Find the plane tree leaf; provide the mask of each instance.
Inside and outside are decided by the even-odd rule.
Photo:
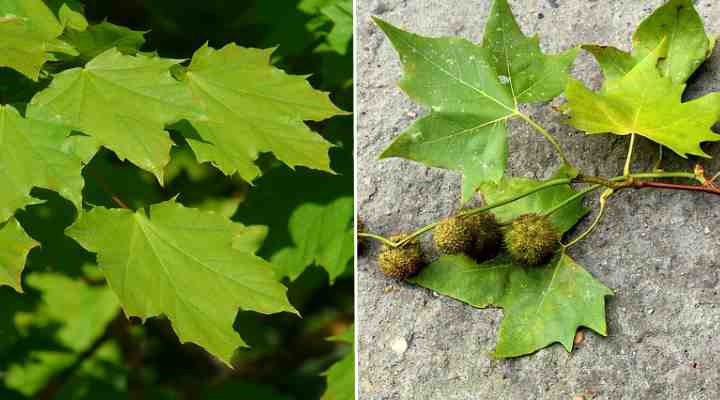
[[[430,114],[421,118],[405,131],[382,153],[381,157],[400,157],[417,161],[432,166],[463,172],[463,199],[468,200],[480,183],[496,182],[503,176],[507,159],[507,120],[518,115],[518,104],[550,100],[562,92],[568,78],[568,71],[576,56],[577,49],[572,49],[558,55],[546,55],[541,52],[538,37],[528,38],[522,33],[513,16],[506,0],[496,0],[487,23],[483,45],[477,45],[461,38],[429,38],[406,32],[380,19],[375,19],[398,53],[404,69],[404,76],[399,85],[413,100],[431,109]]]
[[[714,133],[711,128],[720,118],[720,93],[714,93],[686,102],[682,102],[682,97],[686,84],[674,83],[670,77],[662,75],[657,66],[659,58],[667,52],[667,41],[665,41],[621,78],[606,81],[602,91],[594,92],[586,88],[580,81],[571,80],[566,89],[567,104],[565,108],[570,117],[569,124],[590,134],[601,133],[611,133],[621,135],[638,134],[669,148],[681,156],[694,155],[709,157],[700,147],[701,142],[720,140],[720,135]]]
[[[631,71],[634,67],[657,49],[664,39],[668,47],[664,47],[658,63],[658,67],[662,76],[669,77],[673,83],[684,83],[711,54],[715,41],[706,34],[703,21],[695,9],[692,0],[670,0],[655,11],[639,25],[632,38],[633,48],[632,52],[627,52],[610,46],[588,45],[581,46],[593,55],[601,66],[606,79],[610,80],[620,78]]]
[[[555,342],[560,342],[568,352],[572,350],[574,336],[578,327],[587,327],[604,336],[607,332],[605,317],[605,296],[611,296],[612,292],[566,254],[560,253],[545,265],[530,268],[515,264],[504,254],[493,260],[479,264],[465,256],[444,256],[423,269],[417,277],[411,278],[412,282],[479,308],[492,306],[504,308],[504,317],[501,323],[495,350],[492,355],[497,358],[509,358],[530,354]]]
[[[562,251],[545,264],[537,267],[528,267],[514,263],[504,251],[494,259],[479,264],[464,255],[442,257],[423,269],[409,281],[480,308],[491,306],[504,308],[504,316],[499,332],[494,356],[500,358],[515,357],[532,353],[555,342],[560,342],[569,352],[572,348],[573,338],[578,327],[583,326],[591,328],[602,335],[606,334],[604,306],[604,297],[613,293]],[[522,214],[547,212],[571,197],[576,193],[568,184],[548,188],[509,204],[492,210],[500,222],[506,223]],[[531,190],[546,182],[522,178],[505,178],[499,185],[487,184],[480,188],[487,202],[497,202]],[[552,214],[551,221],[563,233],[573,227],[588,211],[582,205],[581,200],[568,203]],[[575,173],[566,167],[562,167],[553,178],[572,177]]]
[[[173,142],[163,127],[188,117],[198,117],[204,114],[193,101],[190,90],[172,77],[169,69],[183,61],[142,55],[133,56],[125,55],[113,48],[99,55],[82,68],[69,69],[56,75],[48,88],[38,93],[28,107],[28,114],[30,118],[43,120],[68,127],[94,137],[101,144],[113,151],[122,159],[126,159],[151,172],[163,183],[163,168],[169,161],[170,148]]]
[[[76,53],[72,46],[58,39],[64,28],[49,8],[40,0],[0,0],[0,67],[5,66],[15,69],[33,80],[38,80],[40,72],[45,62],[51,59],[50,52]]]
[[[190,120],[197,133],[184,133],[200,162],[210,161],[227,175],[237,172],[247,181],[251,181],[260,175],[260,170],[254,163],[261,152],[272,152],[275,157],[291,167],[303,166],[330,172],[328,151],[332,144],[310,129],[304,121],[320,121],[343,113],[330,100],[327,94],[313,89],[304,76],[289,75],[270,65],[270,56],[274,49],[255,49],[229,44],[217,50],[206,45],[196,52],[184,77],[184,82],[207,112],[207,118]]]
[[[541,190],[535,193],[503,206],[495,208],[492,211],[501,223],[508,223],[523,214],[530,213],[542,213],[560,204],[577,193],[570,185],[560,185]],[[487,183],[480,186],[479,190],[482,194],[486,204],[493,204],[521,194],[547,183],[547,181],[540,181],[527,178],[515,177],[505,177],[498,183]],[[582,198],[578,198],[552,214],[550,220],[560,232],[564,233],[570,229],[590,211],[582,205]],[[561,168],[551,179],[558,179],[572,176],[566,168]]]
[[[244,227],[218,215],[187,208],[173,201],[152,205],[147,212],[97,207],[81,216],[78,221],[68,229],[67,234],[88,250],[98,253],[98,262],[127,315],[144,319],[162,314],[168,317],[181,342],[194,342],[230,365],[234,350],[246,344],[233,329],[233,322],[239,309],[267,314],[286,311],[296,312],[286,298],[286,288],[275,280],[271,266],[248,250],[257,246],[240,243],[236,237]]]
[[[83,183],[81,172],[81,159],[74,155],[70,144],[66,138],[70,131],[66,128],[41,121],[26,119],[13,107],[0,105],[0,168],[0,183],[4,189],[0,197],[0,220],[7,220],[16,210],[38,201],[30,196],[31,189],[38,187],[53,190],[74,203],[76,207],[80,208]]]

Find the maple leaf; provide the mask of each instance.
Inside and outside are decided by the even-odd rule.
[[[99,206],[83,215],[65,232],[88,250],[98,253],[98,262],[127,315],[144,319],[162,314],[168,317],[181,342],[194,342],[229,365],[235,349],[246,344],[233,329],[233,323],[239,309],[267,314],[286,311],[296,313],[286,298],[286,288],[275,279],[271,265],[249,251],[258,245],[236,238],[248,229],[214,213],[204,213],[170,201],[150,206],[147,216],[144,211],[133,212],[126,209],[107,209]]]
[[[334,364],[322,374],[327,377],[327,389],[320,400],[353,400],[355,392],[355,364],[354,349],[352,349],[342,359]],[[328,340],[347,343],[353,346],[354,342],[354,327],[352,324],[343,334],[329,338]]]
[[[545,265],[530,268],[513,263],[509,257],[502,255],[493,260],[478,264],[466,256],[444,256],[423,269],[416,277],[409,279],[412,282],[479,308],[494,306],[504,308],[504,317],[501,323],[495,350],[492,355],[497,358],[507,358],[530,354],[555,342],[560,342],[567,351],[571,351],[576,330],[582,326],[590,328],[603,336],[607,334],[604,298],[613,294],[611,290],[592,277],[587,271],[562,252]]]
[[[0,183],[4,189],[0,197],[0,220],[7,220],[16,210],[39,201],[29,195],[34,186],[56,191],[80,209],[83,183],[81,173],[81,159],[74,155],[70,143],[65,139],[70,132],[67,128],[40,121],[23,118],[13,106],[0,106]]]
[[[190,90],[171,76],[169,69],[183,61],[142,55],[133,56],[125,55],[113,48],[99,55],[82,68],[73,68],[55,75],[50,86],[33,97],[27,111],[29,118],[44,120],[56,124],[66,126],[92,136],[102,145],[113,151],[122,159],[126,159],[154,174],[163,183],[163,169],[169,160],[169,151],[173,143],[164,127],[185,118],[202,116],[202,112],[193,101]]]
[[[668,41],[664,41],[622,77],[606,81],[604,87],[599,93],[593,92],[585,87],[580,81],[570,80],[566,89],[567,102],[565,109],[570,117],[569,124],[590,134],[601,133],[611,133],[621,135],[638,134],[669,148],[681,156],[694,155],[709,157],[700,147],[701,142],[720,140],[720,135],[714,133],[711,128],[720,118],[720,93],[714,93],[686,102],[682,102],[682,95],[685,89],[686,84],[674,83],[669,76],[663,76],[657,66],[659,58],[667,52]]]
[[[86,62],[114,47],[123,54],[133,55],[137,54],[139,50],[145,43],[144,32],[134,30],[105,21],[98,24],[90,25],[86,30],[80,31],[71,29],[66,31],[61,37],[61,39],[72,45],[79,53],[77,57],[82,61]]]
[[[667,46],[662,53],[658,65],[661,74],[671,78],[674,83],[684,83],[711,54],[716,40],[707,36],[702,19],[695,9],[692,0],[670,0],[656,10],[639,25],[632,38],[633,52],[629,53],[611,46],[585,45],[581,47],[593,54],[603,70],[606,79],[617,79],[628,73],[636,65],[659,47],[663,40],[667,40]]]
[[[284,167],[277,167],[267,173],[256,182],[256,186],[248,193],[248,197],[238,208],[235,218],[244,223],[261,224],[270,226],[269,238],[261,252],[272,264],[278,278],[287,277],[291,280],[296,279],[312,264],[323,267],[327,272],[331,283],[346,270],[351,263],[354,253],[354,243],[352,181],[343,176],[333,175],[302,168],[294,171]],[[269,216],[264,210],[272,209],[273,213]],[[321,186],[323,190],[317,190]]]
[[[381,158],[400,157],[463,173],[463,200],[468,200],[482,182],[496,182],[503,176],[507,159],[507,120],[519,115],[518,104],[550,100],[562,92],[568,77],[568,71],[576,56],[578,49],[571,49],[559,55],[546,55],[541,52],[538,37],[528,38],[522,33],[513,16],[506,0],[496,0],[490,13],[482,46],[457,38],[428,38],[403,31],[375,17],[376,22],[390,40],[398,53],[404,68],[404,76],[399,85],[414,101],[431,108],[431,113],[417,121],[397,138],[382,154]]]
[[[330,172],[328,150],[332,145],[308,127],[304,121],[319,121],[344,113],[332,104],[327,94],[313,89],[304,76],[289,75],[270,65],[270,56],[275,49],[256,49],[240,47],[234,44],[229,44],[218,50],[206,45],[195,52],[189,67],[184,75],[184,82],[207,111],[207,118],[189,119],[198,134],[185,132],[188,142],[201,162],[210,161],[228,176],[236,172],[249,182],[261,174],[254,162],[261,152],[272,152],[275,157],[291,167],[299,165]]]
[[[14,69],[34,80],[38,80],[40,71],[45,62],[51,59],[49,52],[59,52],[71,54],[78,54],[71,46],[58,38],[63,31],[64,27],[57,19],[49,8],[40,0],[5,0],[0,3],[0,66],[6,66]],[[62,15],[68,15],[67,11]]]
[[[7,285],[11,287],[21,294],[23,292],[21,284],[21,274],[25,264],[25,259],[32,248],[39,244],[27,235],[27,234],[15,219],[9,219],[0,230],[0,262],[0,286]]]
[[[117,314],[119,309],[116,296],[105,286],[92,286],[79,279],[72,279],[61,274],[47,273],[34,273],[27,277],[28,286],[40,292],[42,300],[35,310],[19,312],[15,317],[16,324],[21,332],[39,331],[44,328],[49,334],[45,340],[56,345],[46,349],[37,349],[30,351],[28,359],[10,365],[5,377],[5,382],[9,387],[29,396],[43,388],[51,378],[73,364],[82,352],[86,350],[104,331],[106,326]]]

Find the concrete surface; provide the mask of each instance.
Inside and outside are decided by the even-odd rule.
[[[571,255],[617,293],[607,304],[608,338],[587,332],[585,341],[569,355],[558,345],[517,360],[495,361],[486,356],[493,348],[502,310],[478,310],[423,288],[393,282],[379,273],[374,258],[379,247],[374,244],[366,256],[359,259],[358,292],[360,399],[576,399],[693,399],[720,399],[720,295],[718,291],[720,269],[720,197],[695,193],[635,191],[616,196],[603,224],[588,240],[572,249]],[[370,231],[384,234],[417,228],[452,212],[460,200],[460,176],[400,159],[376,161],[381,150],[423,110],[411,102],[395,85],[402,71],[394,50],[369,17],[374,14],[406,29],[427,35],[457,35],[480,42],[490,0],[358,0],[358,176],[359,214]],[[638,23],[663,1],[510,0],[524,32],[539,32],[544,51],[557,52],[579,43],[605,43],[629,49],[631,35]],[[549,104],[529,107],[527,111],[559,137],[572,160],[585,172],[612,176],[621,172],[628,140],[604,135],[588,137],[560,123],[560,117]],[[543,138],[518,121],[511,123],[511,150],[525,149],[511,155],[509,174],[547,179],[558,161]],[[690,97],[720,89],[720,50],[691,83]],[[584,52],[578,59],[573,74],[596,88],[601,82],[601,73],[592,58]],[[696,2],[709,32],[720,33],[720,1],[700,0]],[[655,147],[642,139],[636,167],[648,166],[655,155]],[[665,169],[690,167],[693,163],[673,156]],[[720,170],[720,158],[704,163],[709,172]],[[720,154],[720,144],[705,147],[712,154]]]

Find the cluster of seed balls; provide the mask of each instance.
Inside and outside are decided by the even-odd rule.
[[[527,266],[536,266],[544,263],[555,253],[559,245],[560,235],[547,217],[537,214],[525,214],[518,217],[505,227],[501,226],[492,213],[482,213],[468,216],[457,215],[444,219],[434,228],[433,235],[434,244],[442,254],[450,255],[463,253],[480,262],[496,257],[503,247],[515,263]],[[404,279],[417,273],[424,263],[424,257],[418,241],[414,238],[403,245],[396,247],[384,245],[378,257],[380,268],[387,276],[397,279]],[[390,240],[397,243],[408,236],[402,234],[391,237]]]

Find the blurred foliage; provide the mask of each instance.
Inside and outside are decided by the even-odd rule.
[[[263,316],[250,312],[239,312],[235,326],[252,347],[238,351],[231,370],[193,344],[180,344],[166,320],[128,321],[105,295],[106,286],[93,256],[63,233],[76,217],[73,205],[52,192],[37,190],[32,194],[45,201],[18,212],[16,216],[29,235],[42,244],[29,255],[24,277],[25,294],[20,296],[7,287],[0,287],[0,400],[33,398],[40,399],[288,399],[320,399],[328,386],[323,373],[350,351],[347,343],[326,340],[347,331],[353,320],[353,283],[351,261],[345,261],[332,285],[325,269],[304,264],[292,281],[285,279],[290,301],[302,313],[302,319],[289,314]],[[352,111],[352,36],[351,0],[249,0],[234,3],[223,0],[188,1],[182,0],[46,1],[55,11],[64,3],[77,10],[83,9],[93,25],[104,21],[146,33],[141,51],[156,51],[162,56],[189,59],[197,48],[207,42],[216,47],[232,42],[249,47],[277,47],[272,62],[292,74],[308,74],[313,87],[330,92],[334,102],[344,110]],[[216,211],[245,224],[268,224],[271,232],[259,254],[270,261],[276,253],[297,246],[286,222],[300,206],[308,202],[323,207],[342,197],[352,197],[352,116],[343,116],[310,126],[336,145],[330,152],[336,176],[300,168],[293,172],[267,154],[258,162],[265,176],[251,186],[238,177],[226,177],[208,163],[199,164],[180,134],[173,134],[172,162],[166,167],[167,187],[160,187],[150,174],[102,149],[89,162],[83,173],[86,184],[83,195],[89,205],[116,207],[114,196],[136,209],[175,197],[185,205]],[[47,79],[36,83],[1,67],[0,103],[10,103],[22,110],[33,94],[47,84]],[[88,291],[81,299],[94,305],[83,310],[95,316],[78,322],[76,315],[84,313],[80,304],[66,304],[48,297],[62,298],[62,292],[46,291],[48,281],[59,277],[63,280],[57,290]],[[116,35],[128,53],[141,44],[136,33],[107,26],[90,31],[92,35]],[[68,38],[87,47],[85,54],[93,54],[92,36]],[[57,65],[82,64],[86,59],[59,59]],[[68,335],[87,337],[69,346]]]

